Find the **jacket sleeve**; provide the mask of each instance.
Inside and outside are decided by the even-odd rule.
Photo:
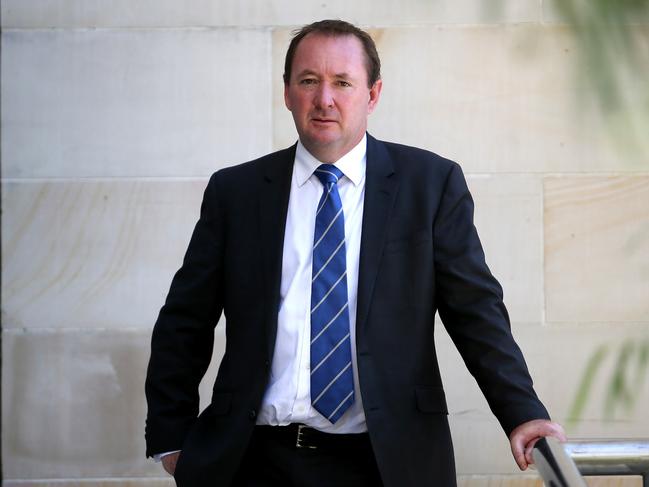
[[[473,202],[460,167],[454,163],[448,174],[439,209],[434,222],[435,262],[440,317],[470,372],[474,377],[492,409],[508,436],[516,426],[532,419],[549,418],[547,411],[536,395],[525,361],[519,348],[512,337],[508,314],[503,302],[502,288],[487,267],[483,250],[473,220]]]
[[[200,216],[193,233],[181,267],[174,276],[166,301],[160,312],[152,334],[151,351],[145,387],[148,409],[145,433],[148,457],[163,452],[181,449],[185,436],[198,415],[199,403],[198,386],[210,362],[214,340],[214,329],[222,311],[222,286],[224,221],[218,181],[219,172],[211,177],[204,194]]]

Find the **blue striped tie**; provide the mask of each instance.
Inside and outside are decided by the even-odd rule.
[[[313,252],[311,312],[311,401],[315,409],[334,424],[354,402],[354,397],[347,287],[346,258],[343,209],[336,184],[343,174],[335,165],[323,164],[316,169],[315,173],[325,188],[317,208]]]

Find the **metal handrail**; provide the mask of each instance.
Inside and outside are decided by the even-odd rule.
[[[580,440],[563,443],[565,450],[575,463],[581,474],[586,475],[641,475],[643,480],[643,487],[649,487],[649,439],[638,439],[636,440]]]

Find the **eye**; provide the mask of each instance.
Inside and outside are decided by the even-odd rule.
[[[339,80],[338,83],[339,86],[346,87],[351,87],[351,83],[347,81],[343,80]]]
[[[301,80],[300,79],[299,84],[304,85],[312,85],[317,83],[317,80],[313,78],[305,78]]]

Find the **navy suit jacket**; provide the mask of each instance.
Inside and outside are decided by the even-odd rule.
[[[385,487],[455,486],[455,471],[446,403],[433,340],[436,311],[506,433],[527,420],[549,417],[535,393],[522,354],[513,339],[501,289],[487,267],[473,220],[473,202],[459,165],[422,149],[379,141],[368,135],[365,199],[361,241],[356,336],[359,383],[369,435]],[[181,268],[173,279],[171,289],[154,328],[146,386],[148,413],[146,428],[147,454],[182,449],[175,476],[179,486],[228,486],[249,442],[269,376],[276,334],[284,234],[295,146],[244,164],[220,170],[212,176],[205,191],[200,215]],[[215,326],[222,312],[226,318],[226,348],[213,389],[211,404],[199,415],[198,385],[211,359]]]

